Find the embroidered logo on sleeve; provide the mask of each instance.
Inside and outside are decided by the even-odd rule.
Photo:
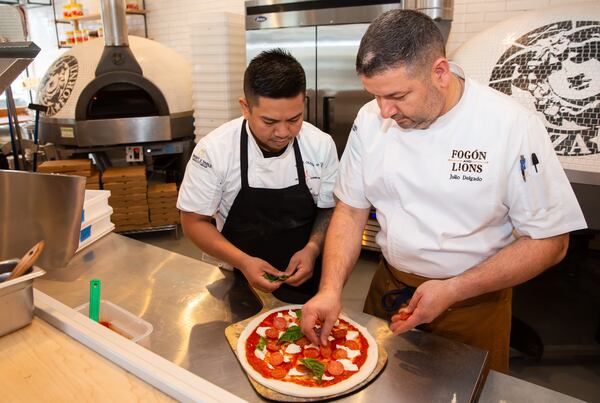
[[[204,168],[212,168],[212,164],[207,160],[205,159],[206,157],[206,153],[204,149],[200,149],[198,152],[193,154],[192,157],[192,162],[197,166]]]
[[[448,160],[450,164],[450,174],[449,179],[452,180],[473,181],[478,182],[483,181],[483,173],[488,164],[487,155],[487,151],[475,150],[461,150],[453,149],[450,157]]]

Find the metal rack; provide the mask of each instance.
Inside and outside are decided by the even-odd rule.
[[[52,1],[54,23],[57,46],[60,48],[71,48],[73,45],[61,45],[58,28],[59,24],[69,24],[73,25],[74,30],[79,30],[81,23],[92,21],[101,21],[101,14],[94,14],[66,19],[62,18],[57,18],[55,1]],[[146,15],[147,15],[145,0],[142,0],[142,9],[134,10],[126,10],[126,15],[142,16],[144,24],[144,37],[148,38],[148,31]]]

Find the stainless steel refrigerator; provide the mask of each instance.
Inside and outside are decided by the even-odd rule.
[[[453,14],[453,0],[407,0],[398,2],[354,0],[252,0],[245,2],[246,12],[246,51],[248,62],[262,51],[278,47],[288,50],[303,66],[307,76],[307,93],[305,119],[333,137],[339,156],[343,153],[353,122],[358,111],[363,105],[374,98],[364,90],[355,72],[355,60],[360,41],[370,22],[385,11],[396,9],[415,9],[425,13],[434,19],[447,40]],[[379,228],[373,214],[363,237],[364,248],[379,250],[373,239]]]

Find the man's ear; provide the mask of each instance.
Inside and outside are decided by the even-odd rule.
[[[248,120],[250,116],[250,107],[247,100],[243,97],[240,97],[238,101],[242,109],[242,113],[244,117],[244,119]]]
[[[432,65],[431,75],[432,77],[432,82],[439,88],[447,88],[450,84],[451,76],[452,74],[448,60],[443,57],[439,57]]]

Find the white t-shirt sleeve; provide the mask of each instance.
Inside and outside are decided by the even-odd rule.
[[[205,136],[195,147],[191,158],[187,165],[183,181],[180,187],[177,204],[177,208],[185,212],[190,212],[203,215],[210,216],[215,214],[219,206],[222,195],[222,186],[223,180],[220,172],[219,159]]]
[[[583,214],[565,173],[556,155],[544,125],[537,117],[530,115],[521,123],[523,128],[514,129],[527,131],[521,137],[520,144],[516,144],[514,155],[510,155],[509,168],[508,191],[506,202],[509,208],[509,216],[516,231],[521,235],[529,236],[534,239],[541,239],[566,233],[587,227]],[[521,172],[521,155],[525,160],[525,181]],[[532,153],[535,153],[539,162],[537,166],[537,173],[532,161]]]
[[[361,128],[358,125],[359,117],[357,117],[349,136],[347,144],[341,159],[338,177],[334,192],[336,197],[344,203],[355,208],[368,208],[372,205],[365,196],[363,179],[362,164],[362,145],[360,132]]]
[[[317,207],[322,208],[331,208],[335,207],[335,202],[333,194],[335,183],[338,173],[339,163],[337,155],[337,151],[333,139],[329,137],[326,147],[327,148],[326,153],[323,159],[323,166],[321,170],[321,181],[317,203]]]

